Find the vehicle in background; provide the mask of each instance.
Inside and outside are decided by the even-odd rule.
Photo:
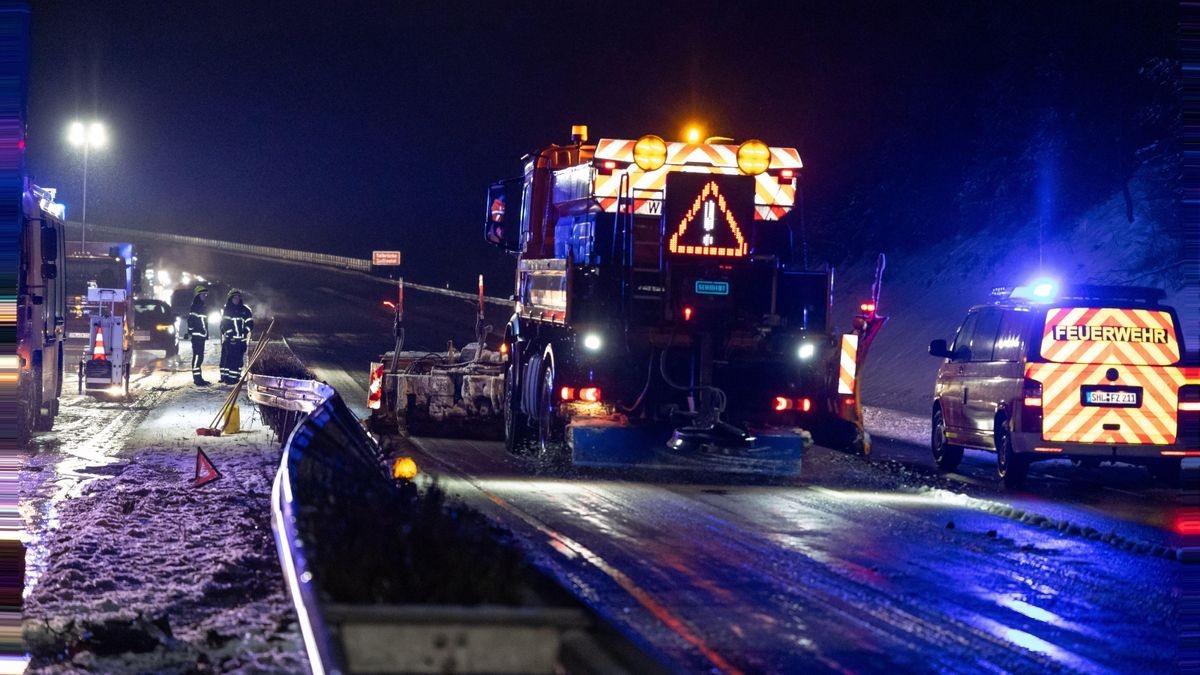
[[[179,353],[178,336],[175,319],[170,305],[160,300],[149,298],[134,298],[134,329],[133,342],[135,349],[163,349],[166,357],[175,356]]]
[[[187,333],[187,319],[194,296],[195,283],[186,287],[182,286],[172,291],[170,297],[170,309],[174,318],[176,333],[180,340],[184,339]],[[222,282],[210,282],[204,281],[204,285],[209,289],[206,305],[210,330],[208,335],[212,339],[216,339],[226,296],[231,286]]]
[[[91,357],[88,350],[93,340],[93,327],[92,316],[101,310],[99,303],[88,300],[88,289],[109,289],[123,291],[124,300],[111,304],[111,310],[123,316],[123,335],[105,335],[110,346],[116,338],[121,340],[124,349],[128,349],[130,335],[133,325],[133,313],[130,301],[133,296],[134,258],[133,244],[88,241],[85,245],[78,241],[72,241],[67,243],[66,303],[66,347],[68,359],[82,363]]]
[[[956,469],[967,447],[996,452],[998,475],[1007,487],[1022,484],[1032,461],[1068,458],[1085,465],[1113,462],[1144,465],[1167,484],[1178,484],[1182,458],[1200,456],[1200,368],[1182,365],[1184,346],[1175,309],[1159,304],[1165,293],[1155,288],[1080,285],[1061,288],[1047,280],[1029,286],[995,290],[995,302],[971,308],[949,346],[944,339],[932,341],[928,353],[947,359],[938,371],[933,401],[931,446],[936,465],[947,472]]]
[[[65,305],[65,234],[61,207],[54,202],[55,190],[26,184],[20,211],[20,255],[17,284],[16,329],[17,382],[18,386],[17,426],[18,443],[27,442],[31,431],[49,431],[58,412],[63,381]]]

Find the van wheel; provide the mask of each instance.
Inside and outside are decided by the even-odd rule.
[[[1151,464],[1149,468],[1153,476],[1169,487],[1179,487],[1181,482],[1181,459],[1160,459]]]
[[[1020,487],[1025,481],[1030,463],[1029,459],[1015,453],[1012,444],[1011,434],[1005,423],[998,423],[996,427],[995,438],[997,457],[997,469],[998,475],[1005,487],[1012,488]]]
[[[932,420],[931,443],[933,458],[938,469],[947,472],[956,470],[963,457],[964,447],[949,443],[945,433],[945,426],[942,411],[938,408],[933,411]]]

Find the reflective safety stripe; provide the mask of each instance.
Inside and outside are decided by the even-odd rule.
[[[1180,355],[1175,328],[1170,314],[1164,311],[1139,309],[1080,307],[1049,308],[1046,315],[1040,349],[1042,356],[1047,360],[1062,363],[1149,365],[1164,366],[1178,362]]]
[[[382,384],[384,373],[384,368],[382,363],[372,363],[368,394],[367,405],[369,409],[379,409],[381,406],[382,390]]]
[[[1049,441],[1092,443],[1107,445],[1135,444],[1168,445],[1176,443],[1178,431],[1178,391],[1185,384],[1200,384],[1200,368],[1184,368],[1141,365],[1078,363],[1033,363],[1027,365],[1025,376],[1042,383],[1043,439]],[[1142,390],[1140,407],[1084,405],[1082,388],[1090,385]],[[1109,380],[1107,374],[1110,368],[1117,370],[1117,380]]]
[[[665,188],[667,174],[673,171],[682,171],[740,176],[741,171],[737,166],[737,145],[668,143],[666,163],[662,168],[649,172],[643,171],[634,164],[633,150],[637,140],[600,139],[594,155],[596,160],[613,160],[630,165],[627,171],[615,171],[609,175],[596,174],[592,193],[605,212],[616,213],[622,175],[628,173],[630,196],[633,202],[634,213],[641,215],[660,215],[662,207],[660,199]],[[782,182],[771,171],[784,168],[799,169],[802,165],[798,152],[793,148],[771,147],[770,170],[756,176],[755,218],[762,220],[778,220],[794,206],[796,190],[795,179]]]
[[[859,335],[845,333],[842,337],[838,387],[838,394],[851,394],[855,391],[857,364],[857,352]]]

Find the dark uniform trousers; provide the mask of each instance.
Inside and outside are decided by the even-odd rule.
[[[193,335],[191,336],[192,354],[192,371],[195,378],[199,379],[201,376],[201,368],[204,358],[204,352],[206,337]]]
[[[244,363],[244,358],[247,348],[247,342],[243,340],[237,340],[225,339],[222,345],[220,367],[222,381],[229,383],[235,382],[241,377],[241,373]]]

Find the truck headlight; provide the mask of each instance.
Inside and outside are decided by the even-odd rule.
[[[810,343],[801,343],[796,354],[800,360],[811,360],[815,355],[816,348],[814,344]]]
[[[593,333],[589,333],[584,335],[582,342],[584,348],[590,351],[599,351],[602,346],[602,338],[597,334]]]

